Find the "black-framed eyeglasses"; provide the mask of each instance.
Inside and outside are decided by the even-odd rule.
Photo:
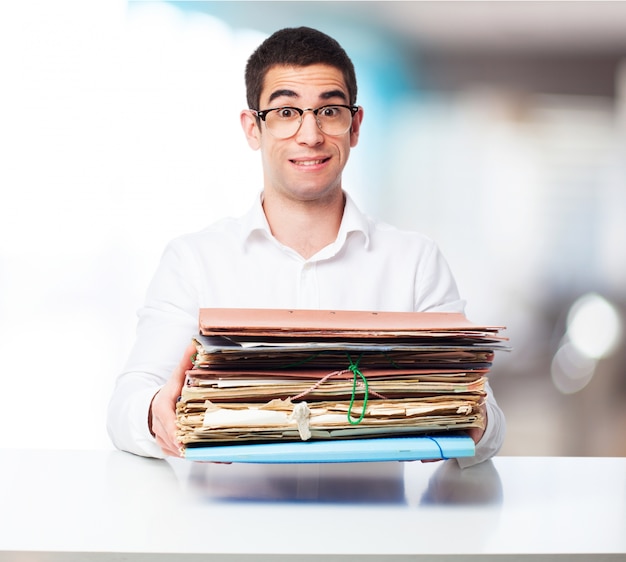
[[[315,109],[304,109],[288,106],[267,109],[259,111],[250,110],[265,123],[267,129],[274,138],[285,139],[293,136],[298,132],[303,120],[304,113],[308,111],[312,112],[319,128],[325,135],[338,136],[345,134],[351,127],[353,117],[360,107],[338,104],[320,106]]]

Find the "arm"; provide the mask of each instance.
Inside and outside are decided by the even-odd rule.
[[[432,251],[424,263],[424,267],[420,269],[416,292],[418,298],[416,304],[416,310],[464,312],[464,302],[459,297],[457,286],[446,260],[437,248],[433,247]],[[484,411],[486,418],[486,429],[471,429],[469,434],[476,444],[476,453],[474,457],[457,459],[462,468],[480,463],[494,456],[501,448],[504,438],[506,425],[504,415],[497,403],[488,382],[485,388],[487,394],[484,406]]]
[[[118,378],[108,408],[107,428],[114,445],[119,449],[143,456],[162,458],[168,454],[177,454],[178,447],[171,443],[172,427],[175,402],[184,381],[185,360],[181,361],[181,355],[189,346],[192,336],[197,333],[199,298],[193,283],[198,277],[194,257],[182,242],[174,241],[167,248],[147,292],[145,304],[139,312],[136,340],[124,369]],[[165,411],[169,403],[169,420]],[[150,429],[151,422],[155,435]],[[156,409],[151,413],[151,405]]]

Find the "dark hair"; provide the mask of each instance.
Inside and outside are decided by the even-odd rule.
[[[348,91],[350,105],[356,104],[357,90],[356,76],[353,64],[345,51],[335,39],[315,29],[306,27],[286,28],[277,31],[264,41],[252,54],[248,60],[245,71],[245,75],[247,102],[250,109],[261,109],[258,107],[265,77],[269,69],[276,65],[301,66],[307,66],[315,64],[325,64],[339,69],[343,74]]]

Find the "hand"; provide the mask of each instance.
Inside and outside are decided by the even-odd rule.
[[[486,403],[483,403],[480,408],[484,416],[485,422],[485,428],[474,427],[468,430],[468,435],[471,437],[475,444],[479,444],[478,443],[484,434],[488,422],[487,417],[487,412]]]
[[[155,437],[157,443],[166,455],[181,456],[181,445],[176,436],[177,427],[176,422],[176,404],[185,381],[185,373],[193,366],[191,358],[196,351],[195,345],[190,342],[179,364],[174,370],[170,378],[162,388],[153,397],[148,417],[150,430]]]
[[[485,430],[484,428],[475,427],[467,430],[467,434],[471,437],[475,444],[479,444],[478,443],[484,434]],[[485,428],[487,421],[487,412],[486,405],[484,402],[480,407],[480,408],[484,415],[485,421]],[[443,459],[425,459],[420,462],[426,463],[429,462],[437,462]]]

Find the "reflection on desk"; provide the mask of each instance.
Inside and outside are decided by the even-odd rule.
[[[492,460],[488,460],[480,464],[461,469],[456,461],[447,461],[441,464],[429,479],[428,486],[421,499],[421,505],[497,505],[502,503],[502,486],[499,474]]]
[[[408,491],[405,487],[405,469],[413,463],[386,463],[311,464],[289,465],[252,465],[248,464],[218,465],[206,463],[192,463],[189,473],[189,485],[193,494],[207,501],[311,502],[337,504],[377,504],[404,505],[415,504],[414,491],[407,497]],[[456,461],[448,460],[436,464],[419,501],[422,505],[437,505],[490,504],[502,502],[502,488],[498,472],[491,460],[462,470]],[[416,463],[422,472],[432,472],[421,463]],[[424,478],[416,480],[424,483]]]
[[[81,562],[117,560],[145,562],[225,560],[229,562],[307,560],[324,557],[325,562],[377,560],[471,560],[512,561],[524,554],[539,560],[554,560],[557,554],[567,554],[566,559],[613,561],[626,560],[626,458],[527,458],[503,457],[461,470],[454,461],[333,465],[232,465],[200,464],[178,459],[163,461],[142,458],[116,451],[0,451],[0,562]]]
[[[375,463],[275,465],[259,465],[241,464],[227,465],[193,464],[190,475],[190,482],[193,494],[197,494],[207,501],[228,501],[232,500],[278,502],[309,502],[349,504],[403,504],[405,500],[402,463],[394,463]]]

